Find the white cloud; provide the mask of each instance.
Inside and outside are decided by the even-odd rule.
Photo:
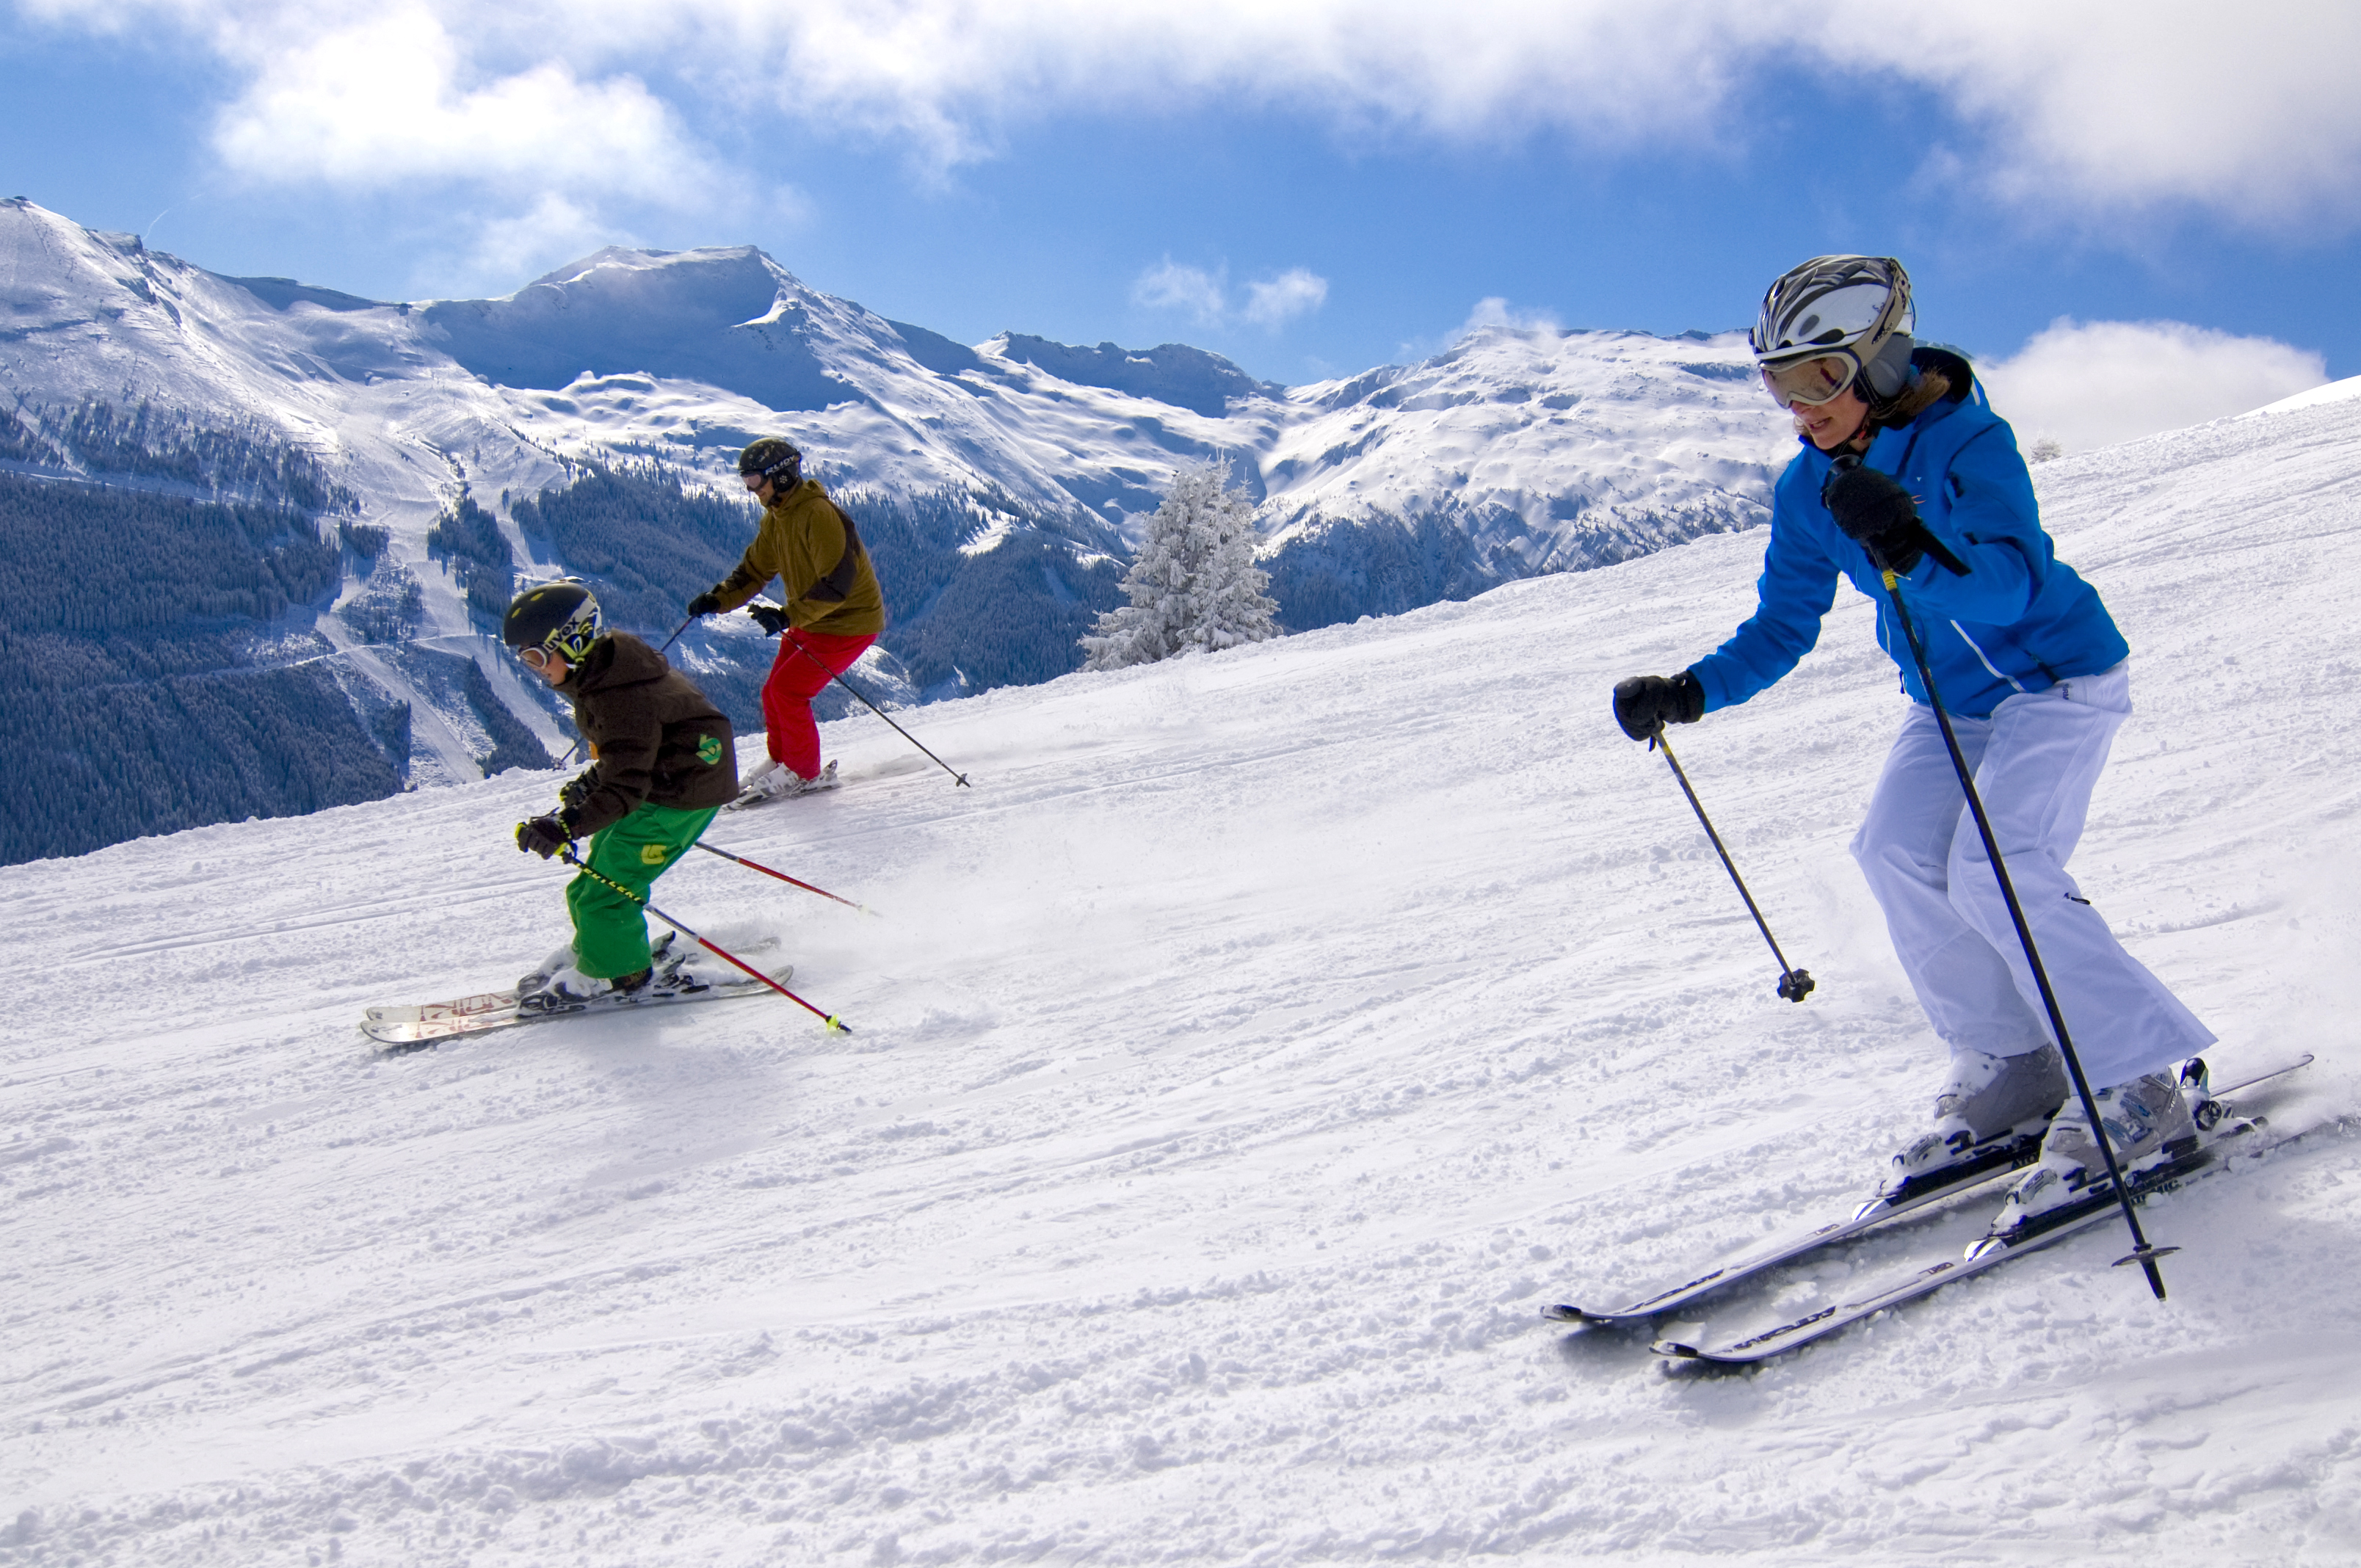
[[[551,267],[613,245],[632,246],[634,237],[606,224],[590,209],[557,193],[544,193],[522,215],[478,220],[471,251],[456,268],[438,264],[434,276],[447,287],[454,279],[471,280],[488,291],[515,289],[521,280],[540,275]]]
[[[282,183],[318,181],[360,188],[414,179],[461,180],[531,190],[612,192],[664,201],[711,176],[705,159],[684,137],[670,108],[629,75],[584,82],[564,62],[542,62],[511,74],[474,80],[456,38],[424,7],[412,5],[269,55],[250,88],[225,112],[215,131],[215,146],[232,170]]]
[[[1226,314],[1225,269],[1218,275],[1198,268],[1175,263],[1168,257],[1162,263],[1143,272],[1130,289],[1133,302],[1151,308],[1185,311],[1198,324],[1217,324]]]
[[[95,30],[172,24],[197,35],[233,68],[224,147],[249,170],[276,178],[405,179],[455,166],[465,148],[506,168],[547,159],[570,170],[604,162],[630,189],[660,190],[702,157],[647,82],[677,73],[707,102],[741,111],[763,106],[825,129],[892,137],[938,170],[987,155],[1009,126],[1061,113],[1150,111],[1219,101],[1287,106],[1357,133],[1467,139],[1552,130],[1609,150],[1718,145],[1759,135],[1768,92],[1806,75],[1856,93],[1895,82],[1927,89],[1958,118],[1927,125],[1928,170],[2025,204],[2094,223],[2124,211],[2194,205],[2265,225],[2341,226],[2361,217],[2361,97],[2348,81],[2361,51],[2361,6],[2341,0],[2225,7],[2212,0],[1690,0],[1666,6],[1612,0],[1461,0],[1447,18],[1414,0],[519,0],[496,7],[453,0],[404,0],[392,10],[347,0],[16,0],[24,13]]]
[[[1482,331],[1494,330],[1523,334],[1544,333],[1555,334],[1561,328],[1554,314],[1544,310],[1524,311],[1512,308],[1504,297],[1491,296],[1480,300],[1472,310],[1467,319],[1449,338],[1455,343]]]
[[[1315,312],[1324,303],[1328,291],[1328,280],[1302,268],[1291,269],[1270,280],[1248,282],[1249,301],[1241,313],[1244,320],[1274,331],[1296,317]]]
[[[1328,280],[1303,268],[1293,268],[1271,279],[1246,283],[1247,303],[1234,314],[1230,303],[1226,265],[1212,272],[1167,258],[1142,273],[1130,289],[1132,302],[1153,309],[1184,311],[1197,325],[1215,327],[1238,320],[1275,332],[1294,318],[1317,311],[1325,302]]]
[[[1977,367],[1995,410],[2013,425],[2026,448],[2046,436],[2069,451],[2081,451],[2246,411],[2326,381],[2323,357],[2269,338],[2244,337],[2174,322],[2081,322],[2060,317],[2011,358]]]

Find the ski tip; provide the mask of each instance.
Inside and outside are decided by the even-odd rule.
[[[1701,1351],[1695,1346],[1673,1341],[1665,1340],[1654,1343],[1651,1348],[1653,1354],[1672,1360],[1700,1360],[1705,1359]]]
[[[1547,1321],[1578,1323],[1589,1321],[1588,1315],[1580,1308],[1567,1303],[1557,1303],[1545,1306],[1541,1310],[1543,1317]]]

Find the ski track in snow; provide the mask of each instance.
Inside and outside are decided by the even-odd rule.
[[[560,775],[522,774],[299,818],[214,827],[0,872],[21,966],[0,1049],[0,1564],[1321,1563],[1400,1559],[2338,1563],[2361,1557],[2361,1141],[2339,1134],[2150,1210],[2172,1299],[2152,1302],[2113,1234],[2069,1244],[1745,1376],[1664,1375],[1636,1336],[1565,1331],[1540,1305],[1613,1298],[1853,1199],[1923,1113],[1938,1059],[1845,848],[1900,710],[1865,601],[1844,589],[1815,655],[1777,690],[1679,734],[1680,755],[1787,952],[1821,981],[1803,1007],[1773,998],[1774,968],[1662,762],[1612,729],[1606,690],[1621,674],[1681,668],[1749,612],[1761,532],[1229,653],[927,707],[918,733],[976,781],[963,791],[867,714],[828,727],[849,788],[716,822],[713,840],[885,911],[872,920],[704,856],[665,876],[659,901],[719,939],[778,929],[803,992],[858,1031],[833,1038],[774,998],[537,1025],[395,1061],[372,1058],[353,1027],[362,1007],[503,985],[563,938],[562,874],[508,845]],[[2348,401],[2177,433],[2037,469],[2062,554],[2100,585],[2135,646],[2135,702],[2074,870],[2122,934],[2220,1033],[2223,1074],[2303,1047],[2322,1059],[2265,1107],[2290,1126],[2352,1115],[2361,1080],[2337,1034],[2360,1007],[2355,624],[2361,609],[2361,406]],[[1752,1321],[1974,1232],[1975,1202],[1710,1306],[1710,1321]]]

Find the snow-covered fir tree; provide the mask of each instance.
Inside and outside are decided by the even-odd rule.
[[[1093,632],[1080,638],[1087,655],[1085,669],[1105,670],[1154,662],[1191,652],[1213,652],[1277,636],[1276,603],[1267,596],[1268,576],[1254,564],[1253,505],[1242,492],[1230,487],[1226,461],[1185,464],[1177,471],[1172,488],[1150,521],[1146,540],[1124,583],[1130,603],[1101,615]]]

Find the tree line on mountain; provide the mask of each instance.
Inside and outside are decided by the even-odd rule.
[[[227,428],[202,425],[186,411],[160,410],[145,401],[126,411],[95,399],[70,407],[35,403],[19,399],[13,409],[0,409],[0,458],[98,481],[137,481],[143,488],[179,485],[213,498],[300,511],[314,517],[358,512],[358,497],[333,481],[313,455],[256,424],[240,422]]]
[[[32,472],[0,472],[0,753],[12,761],[0,778],[0,863],[84,851],[128,838],[252,816],[285,816],[386,795],[401,786],[396,756],[363,722],[329,670],[309,657],[328,650],[290,614],[325,603],[339,583],[346,537],[322,529],[322,517],[349,509],[351,495],[327,481],[309,455],[248,431],[209,429],[141,407],[125,414],[95,404],[62,412],[22,404],[0,410],[0,455]]]
[[[472,622],[484,630],[497,631],[516,589],[513,554],[494,516],[475,501],[465,487],[456,501],[444,508],[425,538],[430,560],[444,560],[458,579]]]
[[[16,630],[60,630],[89,634],[151,629],[232,617],[264,622],[327,594],[339,581],[339,547],[323,538],[311,516],[280,507],[192,500],[182,497],[0,473],[0,616]]]

